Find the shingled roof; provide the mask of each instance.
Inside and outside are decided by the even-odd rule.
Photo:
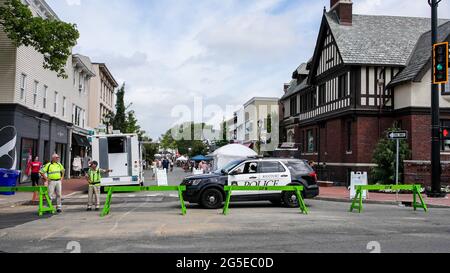
[[[335,12],[329,12],[324,14],[326,19],[338,46],[342,59],[345,64],[387,65],[396,66],[406,66],[411,55],[421,35],[431,29],[431,20],[426,18],[391,16],[353,15],[353,22],[351,26],[344,25],[340,25],[337,16]],[[441,25],[449,20],[440,20]]]
[[[291,96],[311,86],[307,84],[308,80],[307,78],[300,83],[298,85],[297,80],[293,80],[289,88],[280,100],[282,100],[286,99]]]
[[[423,76],[427,70],[431,67],[431,31],[428,31],[421,36],[417,44],[405,69],[402,70],[391,82],[388,87],[392,87],[401,83],[409,81],[421,81]],[[448,40],[450,36],[450,21],[439,27],[438,32],[438,41]]]

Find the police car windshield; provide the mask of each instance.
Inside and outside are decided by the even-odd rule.
[[[233,161],[229,163],[224,167],[221,169],[216,171],[216,173],[221,174],[223,172],[228,173],[235,167],[243,162],[243,160],[236,160],[234,161]]]

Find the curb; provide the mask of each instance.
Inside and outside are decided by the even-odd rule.
[[[329,197],[317,197],[312,200],[327,201],[334,202],[347,203],[351,204],[352,200],[339,198]],[[385,201],[369,200],[365,200],[364,203],[367,204],[372,204],[391,205],[397,205],[397,202],[393,201]],[[442,205],[426,204],[428,208],[450,208],[450,206],[446,205]]]

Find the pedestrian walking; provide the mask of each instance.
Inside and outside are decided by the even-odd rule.
[[[162,168],[167,172],[169,169],[170,163],[168,159],[166,158],[165,157],[162,163]]]
[[[94,203],[93,199],[95,198],[95,211],[98,211],[100,208],[100,194],[101,174],[104,173],[109,173],[113,171],[111,170],[104,170],[99,168],[98,166],[98,162],[97,161],[93,161],[90,166],[88,173],[86,174],[86,178],[89,184],[88,195],[88,202],[87,211],[92,211],[93,201]]]
[[[202,166],[202,170],[204,174],[207,174],[208,172],[208,165],[205,161],[201,162],[203,163]]]
[[[64,166],[60,162],[60,155],[54,154],[50,163],[46,164],[42,169],[40,173],[48,186],[48,191],[51,199],[54,200],[56,191],[57,212],[60,213],[62,212],[62,184],[64,181],[65,170]]]
[[[42,168],[43,164],[39,161],[39,157],[36,156],[33,161],[30,162],[28,167],[30,170],[30,174],[29,174],[31,178],[32,184],[33,187],[37,187],[39,186],[40,178],[41,177],[40,172]],[[38,201],[38,193],[36,192],[33,193],[32,201]]]
[[[91,159],[87,154],[87,152],[85,152],[83,153],[82,162],[82,176],[85,176],[89,170],[89,166],[90,166],[92,160]]]

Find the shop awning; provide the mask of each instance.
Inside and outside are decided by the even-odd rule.
[[[82,147],[88,147],[92,146],[90,145],[89,141],[86,136],[82,136],[77,134],[72,134],[73,144]]]

